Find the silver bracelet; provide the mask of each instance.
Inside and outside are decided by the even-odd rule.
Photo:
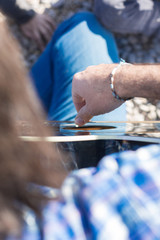
[[[126,60],[123,60],[121,57],[119,65],[115,67],[112,71],[110,75],[110,86],[112,91],[112,95],[117,99],[121,101],[125,101],[124,102],[127,100],[129,100],[132,98],[126,98],[128,99],[121,98],[116,92],[114,86],[114,76],[118,68],[124,65],[133,65],[124,61]]]

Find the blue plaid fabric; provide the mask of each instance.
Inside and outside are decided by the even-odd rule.
[[[65,181],[59,193],[59,201],[50,201],[43,211],[43,220],[42,227],[45,240],[67,240],[71,239],[82,240],[92,240],[96,239],[101,240],[124,240],[128,239],[141,240],[160,240],[160,145],[152,145],[141,148],[134,152],[130,151],[111,155],[103,158],[97,168],[91,168],[74,171]],[[31,240],[40,239],[39,230],[37,223],[33,215],[28,213],[22,239],[25,240]]]

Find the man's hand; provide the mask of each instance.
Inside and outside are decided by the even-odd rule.
[[[78,113],[75,120],[75,124],[81,126],[83,125],[90,120],[93,116],[103,114],[111,111],[115,109],[121,105],[123,101],[120,101],[114,98],[110,87],[110,75],[112,71],[116,66],[116,64],[100,64],[102,65],[88,67],[85,71],[75,74],[73,79],[72,88],[72,95],[74,104]]]
[[[37,44],[40,49],[43,50],[45,46],[50,40],[52,36],[53,32],[54,28],[55,30],[55,25],[53,21],[48,15],[44,14],[36,14],[30,21],[20,26],[21,30],[24,34],[27,37],[34,40]]]

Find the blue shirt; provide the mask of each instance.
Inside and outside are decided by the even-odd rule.
[[[153,145],[141,148],[135,152],[131,151],[111,155],[103,158],[97,168],[91,168],[74,171],[65,181],[59,193],[60,201],[50,201],[43,211],[43,220],[42,227],[45,240],[67,240],[71,239],[82,240],[92,240],[96,239],[101,240],[124,240],[128,239],[141,240],[160,240],[160,145]],[[22,240],[35,240],[40,239],[39,229],[36,220],[32,214],[26,213],[26,224],[24,228]]]

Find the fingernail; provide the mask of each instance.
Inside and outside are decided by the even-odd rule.
[[[81,126],[85,124],[84,120],[81,118],[79,117],[75,119],[75,124],[79,126]]]

